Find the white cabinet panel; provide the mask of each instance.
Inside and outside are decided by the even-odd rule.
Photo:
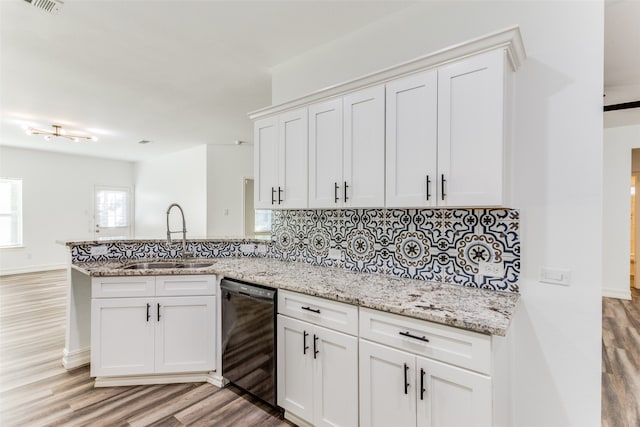
[[[348,304],[284,290],[278,291],[278,309],[279,313],[301,320],[338,331],[354,335],[358,334],[358,307],[353,305]]]
[[[93,299],[91,310],[91,376],[103,376],[154,373],[154,307],[151,306],[149,298],[112,298],[110,299]]]
[[[384,346],[360,340],[359,347],[360,399],[360,426],[365,427],[416,427],[416,403],[415,384],[413,380],[415,368],[415,356],[407,353]]]
[[[357,208],[362,207],[384,207],[385,174],[384,176],[385,156],[384,123],[385,111],[385,90],[383,85],[348,94],[343,98],[344,118],[344,172],[341,195],[344,206]]]
[[[437,87],[437,71],[431,70],[387,83],[386,89],[386,207],[427,207],[436,206],[437,194],[437,118],[438,106]]]
[[[280,116],[279,121],[278,172],[279,176],[277,197],[279,208],[302,209],[307,207],[308,177],[308,128],[307,107],[286,113]]]
[[[337,98],[309,106],[309,208],[324,208],[339,207],[341,202],[340,193],[342,188],[343,174],[343,113],[342,98]]]
[[[92,293],[92,298],[106,298],[129,297],[136,297],[153,296],[155,293],[155,278],[147,276],[120,276],[116,277],[95,277],[91,279]]]
[[[215,295],[216,283],[216,277],[209,275],[175,275],[171,276],[156,276],[156,296],[178,296],[201,295]]]
[[[215,312],[214,297],[165,297],[156,299],[157,319],[155,342],[155,352],[156,356],[155,373],[186,372],[206,371],[214,369],[215,327]]]
[[[487,376],[479,374],[421,357],[417,357],[416,380],[418,387],[417,422],[419,426],[438,427],[490,427],[492,423],[491,379]]]
[[[445,179],[445,183],[440,182],[439,188],[445,189],[439,200],[440,206],[486,206],[501,205],[503,201],[503,189],[505,105],[505,53],[500,49],[453,63],[440,68],[438,72],[438,171],[440,180]]]
[[[257,209],[270,209],[277,197],[278,173],[277,152],[278,144],[278,117],[271,117],[257,121],[254,125],[254,177],[256,185],[254,187],[254,207]]]

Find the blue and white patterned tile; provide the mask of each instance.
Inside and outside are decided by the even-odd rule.
[[[475,212],[479,219],[477,234],[487,234],[493,236],[502,243],[503,247],[504,256],[520,256],[519,226],[519,211],[512,209],[476,209]]]

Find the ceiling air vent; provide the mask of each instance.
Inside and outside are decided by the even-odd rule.
[[[23,0],[26,2],[37,8],[52,14],[57,14],[63,6],[63,1],[59,0]]]

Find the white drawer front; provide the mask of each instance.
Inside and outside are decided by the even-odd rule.
[[[318,325],[349,334],[354,335],[358,335],[358,309],[356,306],[288,291],[278,290],[278,312],[284,315]]]
[[[215,295],[216,281],[216,276],[210,275],[176,275],[172,276],[156,276],[156,296],[180,296],[203,295]]]
[[[155,295],[155,277],[151,276],[118,276],[116,277],[95,277],[91,279],[92,293],[92,298],[106,298],[129,297],[142,297]]]
[[[360,337],[365,339],[383,344],[458,366],[487,374],[491,374],[491,337],[487,335],[398,315],[364,308],[360,308]]]

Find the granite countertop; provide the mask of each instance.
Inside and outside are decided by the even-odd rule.
[[[214,274],[337,301],[457,327],[485,334],[505,336],[519,298],[519,294],[471,288],[458,285],[426,282],[419,280],[396,278],[384,275],[354,272],[342,269],[316,266],[302,263],[281,261],[268,258],[244,258],[216,258],[199,260],[213,263],[210,267],[194,269],[170,269],[122,270],[123,265],[144,260],[76,263],[72,267],[93,277],[135,275],[210,274]]]
[[[158,238],[138,237],[134,238],[112,237],[103,237],[96,239],[62,239],[56,240],[56,243],[67,246],[88,245],[96,245],[112,243],[159,243],[166,242],[166,238]],[[248,243],[266,243],[271,241],[271,235],[258,235],[241,237],[236,236],[220,237],[188,237],[186,242],[208,242],[212,241],[217,242]],[[176,235],[173,239],[174,243],[181,243],[182,239]]]

